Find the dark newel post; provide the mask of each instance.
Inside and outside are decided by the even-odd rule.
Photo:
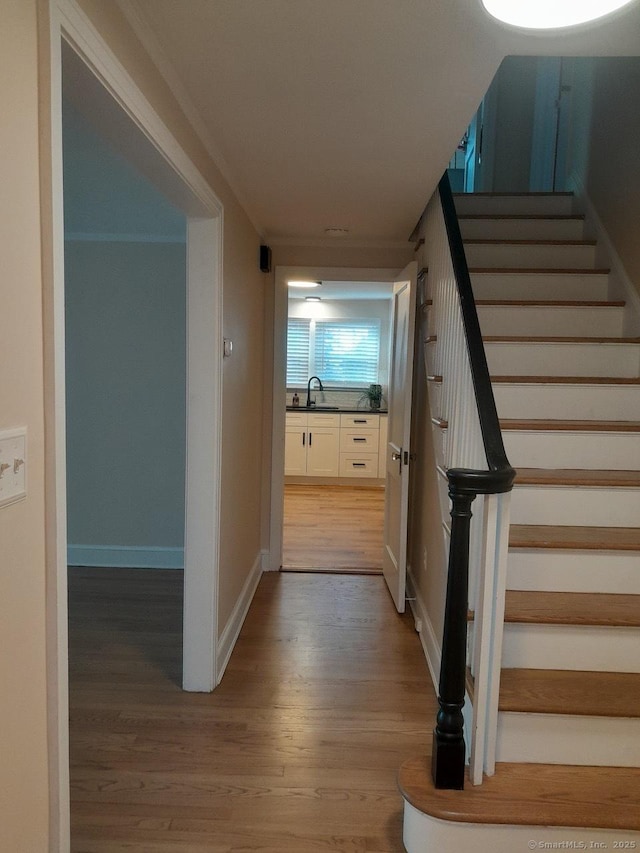
[[[471,516],[471,505],[476,495],[457,482],[454,471],[449,471],[449,495],[452,501],[451,517],[452,517],[442,654],[438,701],[440,706],[433,735],[432,766],[433,783],[437,789],[464,789],[465,759],[462,710],[465,690],[468,593],[469,543]]]

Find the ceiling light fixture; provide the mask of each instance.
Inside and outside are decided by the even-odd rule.
[[[305,280],[297,281],[293,280],[287,282],[288,286],[294,288],[315,288],[320,286],[322,284],[318,281],[311,281]]]
[[[599,19],[631,4],[635,0],[482,0],[482,4],[488,13],[502,22],[522,28],[543,30],[556,29],[578,25]]]
[[[321,297],[317,296],[307,296],[306,298],[305,296],[305,301],[310,302],[322,302]]]

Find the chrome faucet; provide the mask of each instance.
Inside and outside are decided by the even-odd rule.
[[[314,379],[318,382],[320,392],[324,390],[322,382],[318,376],[311,376],[308,382],[308,390],[307,394],[306,407],[308,408],[312,406],[311,397],[311,384]]]

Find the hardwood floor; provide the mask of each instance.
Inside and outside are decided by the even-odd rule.
[[[183,853],[327,853],[392,853],[403,850],[401,831],[402,801],[396,785],[397,770],[408,755],[428,752],[437,705],[412,618],[396,614],[381,576],[266,573],[262,580],[221,685],[213,694],[187,694],[179,689],[181,650],[181,573],[174,571],[70,569],[70,700],[72,853]]]
[[[384,511],[384,489],[380,487],[361,487],[310,485],[288,485],[285,489],[283,540],[283,568],[322,571],[351,571],[380,573],[382,569]]]

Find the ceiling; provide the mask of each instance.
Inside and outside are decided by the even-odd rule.
[[[382,244],[406,241],[459,140],[505,55],[638,55],[640,48],[640,2],[604,23],[584,26],[569,35],[526,34],[503,26],[486,16],[478,0],[188,0],[118,0],[120,7],[169,83],[263,238],[274,244],[324,240]],[[348,228],[346,237],[327,238],[326,228]]]
[[[319,287],[312,289],[297,289],[291,286],[288,291],[288,299],[298,299],[303,300],[310,296],[319,297],[324,301],[349,300],[388,300],[392,299],[393,284],[389,282],[373,281],[328,281],[324,280],[319,283]]]

